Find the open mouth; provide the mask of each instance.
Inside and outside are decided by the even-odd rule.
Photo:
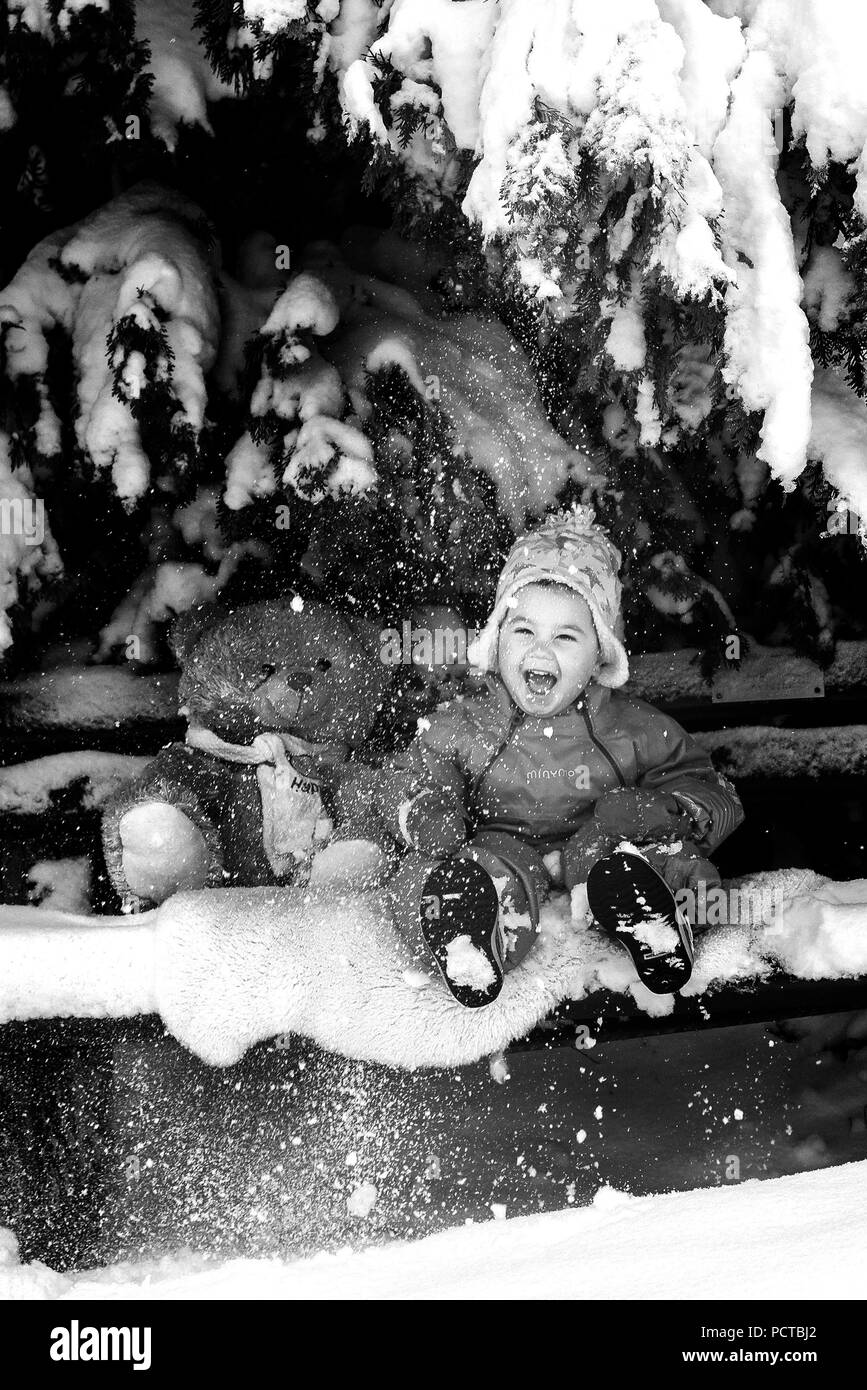
[[[557,683],[557,674],[551,671],[534,668],[527,668],[523,674],[525,683],[530,694],[537,697],[543,697],[551,693]]]

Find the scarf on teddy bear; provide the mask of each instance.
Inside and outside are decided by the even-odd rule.
[[[229,743],[210,730],[200,726],[192,726],[187,730],[186,743],[224,761],[256,766],[262,812],[264,849],[275,876],[280,879],[290,876],[297,882],[299,872],[308,868],[316,845],[327,840],[333,827],[322,802],[320,778],[297,769],[287,756],[306,759],[327,757],[330,762],[335,760],[334,745],[309,743],[286,733],[266,732],[257,736],[249,746]]]

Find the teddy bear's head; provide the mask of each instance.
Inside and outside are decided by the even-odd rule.
[[[379,659],[375,643],[362,627],[319,601],[296,596],[272,599],[232,609],[215,604],[203,606],[178,618],[172,633],[172,644],[182,669],[179,694],[182,711],[193,725],[205,726],[227,740],[248,743],[263,731],[285,732],[314,743],[343,743],[357,748],[369,733],[389,688],[389,672]]]

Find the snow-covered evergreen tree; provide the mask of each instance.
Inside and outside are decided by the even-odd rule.
[[[764,579],[787,588],[793,602],[822,586],[812,567],[828,567],[828,549],[804,543],[800,522],[779,516],[779,497],[798,489],[818,523],[831,517],[832,534],[859,532],[867,506],[862,365],[865,119],[860,75],[867,20],[854,0],[799,4],[783,0],[620,0],[540,6],[531,0],[399,0],[383,5],[342,4],[323,29],[321,6],[307,25],[321,92],[335,83],[349,135],[369,143],[372,167],[406,226],[421,236],[433,225],[463,236],[478,289],[495,279],[497,295],[528,310],[547,397],[565,437],[606,450],[608,487],[600,501],[617,533],[634,544],[633,591],[647,592],[647,567],[655,568],[662,611],[694,622],[712,590],[693,570],[709,569],[738,596],[734,571],[747,562],[747,532],[765,506],[784,524]],[[298,33],[300,6],[273,4],[257,12],[258,34]],[[822,603],[807,600],[802,635],[821,647]],[[715,627],[731,630],[725,606],[712,601],[706,615]]]
[[[107,209],[69,227],[46,160],[39,242],[0,294],[7,384],[4,420],[12,465],[38,480],[76,468],[111,474],[117,494],[143,525],[167,488],[167,523],[201,485],[218,489],[225,547],[253,538],[274,585],[307,579],[372,611],[434,594],[483,609],[499,549],[516,529],[564,500],[592,500],[625,551],[628,634],[635,645],[688,642],[714,649],[739,628],[827,655],[836,633],[862,633],[867,463],[864,344],[867,297],[867,110],[861,94],[867,19],[858,0],[572,0],[542,6],[535,0],[141,0],[128,2],[86,72],[55,97],[61,107],[86,89],[93,116],[99,61],[117,68],[103,101]],[[98,36],[108,7],[19,1],[11,10],[11,43],[0,79],[0,123],[29,159],[28,63],[63,72],[76,24]],[[145,219],[157,239],[109,264],[75,256],[88,227],[111,226],[145,174],[186,192],[153,198]],[[227,167],[269,230],[264,276],[238,270],[246,233]],[[402,233],[345,234],[364,207]],[[143,121],[135,157],[118,137],[130,115]],[[198,563],[200,555],[168,546],[169,563]],[[41,188],[37,155],[21,188]],[[17,361],[10,349],[23,331],[29,347]],[[142,540],[142,563],[153,565],[152,541]],[[301,186],[291,214],[285,190]]]

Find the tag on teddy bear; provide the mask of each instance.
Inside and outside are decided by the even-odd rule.
[[[290,762],[280,741],[274,740],[272,746],[273,762],[261,762],[257,769],[263,816],[263,843],[270,865],[278,879],[292,875],[297,881],[298,869],[311,861],[317,836],[317,826],[322,820],[324,813],[319,780],[301,773]]]

